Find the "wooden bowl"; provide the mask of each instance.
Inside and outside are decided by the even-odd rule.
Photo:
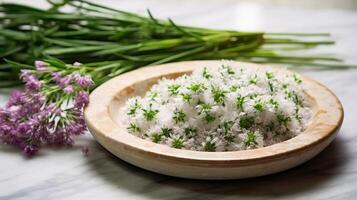
[[[197,179],[235,179],[260,176],[282,171],[298,165],[312,158],[324,149],[335,137],[343,121],[343,108],[337,97],[328,89],[319,83],[307,77],[303,77],[305,90],[310,98],[313,114],[311,121],[306,131],[291,139],[280,143],[258,149],[226,152],[203,152],[177,149],[145,140],[128,133],[125,127],[120,122],[119,110],[129,97],[140,95],[144,95],[146,91],[162,77],[174,78],[186,73],[190,73],[194,68],[205,66],[215,66],[220,65],[221,61],[188,61],[141,68],[121,75],[110,80],[94,90],[90,96],[90,103],[85,112],[85,118],[89,129],[97,141],[109,151],[121,159],[139,167],[155,172],[173,176]],[[250,63],[232,62],[232,67],[238,66],[243,67],[263,67],[265,66]]]

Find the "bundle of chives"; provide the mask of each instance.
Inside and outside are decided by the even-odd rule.
[[[347,65],[341,64],[341,60],[333,57],[317,55],[297,56],[294,52],[306,49],[314,48],[321,45],[330,45],[335,43],[328,39],[329,34],[323,33],[279,33],[243,32],[228,30],[218,30],[177,25],[171,20],[157,20],[148,10],[148,18],[132,13],[107,7],[83,0],[66,0],[61,3],[55,3],[48,1],[53,6],[49,9],[45,10],[18,4],[0,4],[0,57],[5,58],[0,60],[0,87],[7,87],[19,84],[18,74],[21,69],[30,68],[34,60],[56,58],[66,63],[72,63],[76,61],[86,64],[88,73],[98,77],[96,81],[97,85],[114,76],[136,68],[148,65],[165,63],[174,61],[206,59],[227,59],[267,63],[279,63],[299,65],[330,67],[351,67]],[[73,12],[61,12],[63,6],[72,8]]]

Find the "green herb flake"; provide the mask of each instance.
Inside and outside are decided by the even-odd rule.
[[[244,111],[244,104],[246,101],[244,96],[238,96],[236,99],[236,106],[238,110]]]
[[[192,95],[187,93],[181,93],[181,96],[183,100],[184,101],[188,103],[192,100]]]
[[[254,93],[255,94],[251,94],[250,93],[249,98],[253,100],[258,97],[258,94]]]
[[[269,104],[273,106],[273,108],[277,109],[279,106],[279,105],[278,101],[274,100],[275,99],[270,99],[269,102]]]
[[[296,112],[294,115],[295,119],[300,123],[298,124],[302,124],[302,121],[303,117],[302,116],[298,114],[298,108]]]
[[[133,132],[140,132],[140,128],[135,124],[134,123],[130,123],[128,127],[127,128],[128,131]]]
[[[173,120],[174,120],[176,124],[180,122],[184,122],[186,117],[186,114],[181,110],[176,110],[175,112],[174,110]]]
[[[289,84],[288,83],[284,83],[283,85],[282,83],[282,88],[284,89],[288,89]]]
[[[157,143],[159,143],[162,139],[162,135],[158,133],[153,133],[152,135],[151,133],[151,138],[152,142]]]
[[[193,92],[201,92],[205,89],[206,89],[202,83],[191,83],[191,85],[187,88]]]
[[[221,65],[221,68],[226,71],[227,74],[230,75],[234,75],[235,73],[232,68],[231,66],[227,65]]]
[[[255,102],[254,106],[253,106],[255,110],[257,110],[259,112],[264,112],[265,110],[265,109],[261,101],[256,101],[258,102]]]
[[[210,112],[205,112],[205,114],[204,118],[207,123],[209,123],[215,121],[216,118],[209,113]]]
[[[250,131],[250,132],[247,133],[247,137],[245,141],[245,145],[248,146],[253,146],[258,144],[256,141],[256,137],[255,133]]]
[[[247,129],[251,128],[251,126],[252,126],[254,122],[254,118],[247,116],[242,116],[239,121],[240,128],[241,127]]]
[[[286,116],[282,113],[278,113],[277,115],[276,113],[276,117],[279,124],[282,125],[286,126],[289,124],[287,123],[291,121],[290,117]]]
[[[273,72],[266,72],[265,74],[267,79],[269,79],[269,80],[274,78]]]
[[[205,142],[204,146],[204,150],[210,152],[214,152],[216,149],[216,144],[215,143],[211,141],[206,141],[208,142]]]
[[[173,140],[172,138],[171,147],[175,148],[180,149],[183,147],[184,147],[184,141],[180,138],[174,138]]]
[[[232,92],[236,92],[238,89],[238,87],[234,85],[230,86],[229,90]]]
[[[258,76],[255,74],[249,81],[250,84],[252,84],[256,85],[258,81]]]
[[[220,103],[224,105],[224,100],[227,92],[223,90],[222,90],[217,87],[212,86],[212,87],[211,91],[212,95],[213,98],[216,103]]]
[[[155,101],[158,96],[158,92],[154,91],[155,92],[151,92],[149,99],[152,101]]]
[[[298,75],[294,74],[293,73],[293,78],[296,83],[301,84],[302,82],[302,80]]]
[[[181,86],[177,84],[173,84],[169,86],[168,85],[168,90],[171,96],[175,96],[179,93],[179,89]]]
[[[224,122],[223,123],[223,127],[226,134],[229,130],[230,132],[232,127],[233,127],[234,123],[233,121],[226,121]]]
[[[204,77],[202,78],[209,79],[213,76],[208,72],[208,71],[207,67],[204,67],[202,75]]]
[[[269,81],[268,84],[270,92],[274,92],[275,91],[274,88],[273,83]]]
[[[172,133],[172,129],[166,128],[161,128],[162,135],[168,138],[169,138]]]
[[[299,106],[302,107],[303,106],[303,102],[299,97],[296,92],[290,92],[292,93],[291,96],[295,104],[299,107]]]
[[[186,137],[190,138],[194,137],[197,133],[197,129],[193,128],[185,128],[184,131]]]
[[[209,104],[205,103],[201,103],[200,102],[199,107],[201,110],[200,109],[199,114],[202,114],[203,112],[207,112],[211,110],[212,108],[213,107]]]
[[[128,113],[126,114],[131,115],[135,115],[137,111],[137,110],[141,108],[141,105],[139,104],[137,99],[135,99],[135,101],[134,105],[130,107]]]
[[[144,118],[148,121],[152,121],[155,117],[159,111],[160,110],[154,110],[151,108],[151,104],[149,109],[142,109],[144,113],[143,112]]]

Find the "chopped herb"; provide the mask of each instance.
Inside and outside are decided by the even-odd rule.
[[[231,134],[226,134],[224,137],[224,138],[228,143],[232,143],[234,141],[235,137],[235,135]]]
[[[149,121],[153,120],[159,111],[160,110],[154,110],[151,108],[151,104],[149,109],[142,109],[144,113],[143,112],[144,118],[148,121]]]
[[[298,108],[297,110],[294,116],[295,116],[295,118],[299,123],[300,125],[302,122],[303,117],[298,114]]]
[[[249,81],[250,84],[257,84],[258,80],[258,76],[255,74]]]
[[[297,92],[292,92],[292,96],[291,94],[293,100],[296,105],[302,107],[303,106],[303,102],[302,101],[296,93]]]
[[[202,76],[204,77],[202,78],[209,79],[213,76],[208,72],[208,70],[206,66],[203,70]]]
[[[162,135],[158,133],[155,133],[151,134],[151,136],[152,142],[157,143],[161,141],[162,137]]]
[[[139,132],[140,130],[140,128],[135,124],[134,123],[130,123],[128,127],[127,128],[128,131],[133,132]]]
[[[218,103],[222,103],[223,106],[224,104],[224,102],[225,96],[227,92],[223,90],[219,89],[219,88],[212,85],[212,89],[211,90],[212,96],[215,102]]]
[[[204,118],[207,123],[213,122],[215,119],[216,118],[209,113],[210,112],[205,112],[205,114]]]
[[[211,141],[207,141],[204,145],[204,149],[205,151],[214,152],[216,149],[216,144],[215,143]]]
[[[279,106],[279,105],[278,101],[274,100],[275,99],[270,99],[269,101],[269,105],[270,103],[276,110]]]
[[[201,92],[205,89],[206,89],[204,85],[201,83],[191,83],[191,85],[187,88],[190,90],[194,92]]]
[[[238,87],[234,85],[233,85],[228,89],[232,92],[236,92],[238,89]]]
[[[258,111],[259,112],[264,112],[265,109],[261,101],[257,101],[256,103],[255,101],[254,108],[254,109]]]
[[[237,109],[242,110],[240,111],[244,111],[244,104],[246,101],[245,102],[245,97],[243,96],[238,96],[236,99],[236,105]]]
[[[277,115],[276,113],[277,122],[278,120],[279,124],[283,124],[281,125],[287,126],[289,121],[291,121],[291,118],[288,116],[286,116],[282,113],[278,113]]]
[[[172,129],[166,128],[161,128],[162,135],[168,138],[170,137],[170,134],[172,134]]]
[[[187,93],[181,93],[182,98],[184,101],[189,103],[192,99],[192,95]]]
[[[235,74],[234,70],[232,69],[233,68],[228,65],[222,65],[221,68],[225,70],[227,71],[225,72],[229,75],[231,75]]]
[[[184,131],[186,137],[191,138],[195,136],[197,132],[197,129],[193,128],[185,128]]]
[[[223,128],[224,139],[228,142],[230,143],[231,141],[232,143],[235,137],[232,133],[231,130],[234,124],[234,122],[232,121],[225,121],[224,123],[223,121],[223,126],[219,125]]]
[[[284,83],[283,85],[282,83],[282,88],[285,89],[287,89],[289,85],[288,83]]]
[[[255,120],[251,117],[247,116],[242,116],[239,121],[240,128],[241,127],[247,129],[248,129],[253,125],[254,121]]]
[[[180,138],[174,138],[175,139],[172,139],[171,145],[173,148],[182,149],[180,148],[184,147],[184,141]]]
[[[251,95],[250,93],[249,98],[253,100],[254,99],[258,97],[258,94],[256,93],[252,94]]]
[[[138,109],[141,108],[141,105],[139,104],[137,99],[135,99],[135,101],[134,105],[130,107],[129,112],[126,114],[131,115],[135,115]]]
[[[199,114],[202,114],[202,112],[206,112],[211,110],[212,106],[210,104],[204,103],[200,103],[199,106],[201,110],[200,109]]]
[[[295,74],[293,74],[293,78],[296,83],[301,84],[302,82],[301,78]]]
[[[173,84],[169,86],[168,89],[169,92],[171,96],[174,96],[178,94],[179,93],[179,89],[181,86],[177,84]]]
[[[269,81],[268,84],[270,91],[270,92],[274,92],[274,87],[272,83],[272,82]]]
[[[266,75],[267,79],[272,79],[274,77],[273,72],[266,72]]]
[[[234,124],[234,122],[232,121],[225,121],[224,123],[223,121],[223,126],[225,133],[226,133],[231,130],[231,129]]]
[[[247,139],[245,141],[245,145],[248,146],[253,146],[258,144],[256,141],[256,136],[254,132],[248,132],[247,135]]]
[[[210,104],[204,103],[203,104],[202,102],[198,104],[198,114],[200,115],[204,115],[203,117],[207,123],[209,123],[215,120],[215,117],[210,114],[210,111],[212,107]]]
[[[174,111],[174,113],[173,118],[176,124],[180,122],[184,122],[186,117],[186,114],[181,110],[178,110]]]
[[[155,101],[155,100],[158,96],[158,92],[155,91],[151,93],[150,97],[149,97],[151,101]]]

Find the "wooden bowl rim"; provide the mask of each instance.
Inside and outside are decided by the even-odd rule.
[[[320,83],[306,76],[302,76],[304,83],[308,86],[307,93],[315,98],[319,106],[316,116],[320,120],[310,124],[307,130],[297,136],[286,141],[265,147],[249,150],[221,152],[207,152],[177,149],[164,145],[145,140],[128,133],[126,129],[113,120],[109,110],[109,108],[119,92],[137,82],[174,73],[186,73],[199,66],[218,65],[223,61],[184,61],[174,63],[145,67],[117,76],[98,87],[90,94],[90,102],[85,111],[85,120],[91,132],[95,138],[99,136],[107,139],[119,148],[132,151],[133,156],[141,154],[172,162],[186,162],[192,165],[212,165],[230,166],[231,164],[248,165],[261,162],[274,160],[295,155],[300,153],[307,149],[311,148],[331,137],[340,127],[343,121],[344,115],[342,104],[334,93]],[[266,65],[232,61],[235,65],[247,67],[263,67]],[[315,93],[311,93],[310,88]]]

